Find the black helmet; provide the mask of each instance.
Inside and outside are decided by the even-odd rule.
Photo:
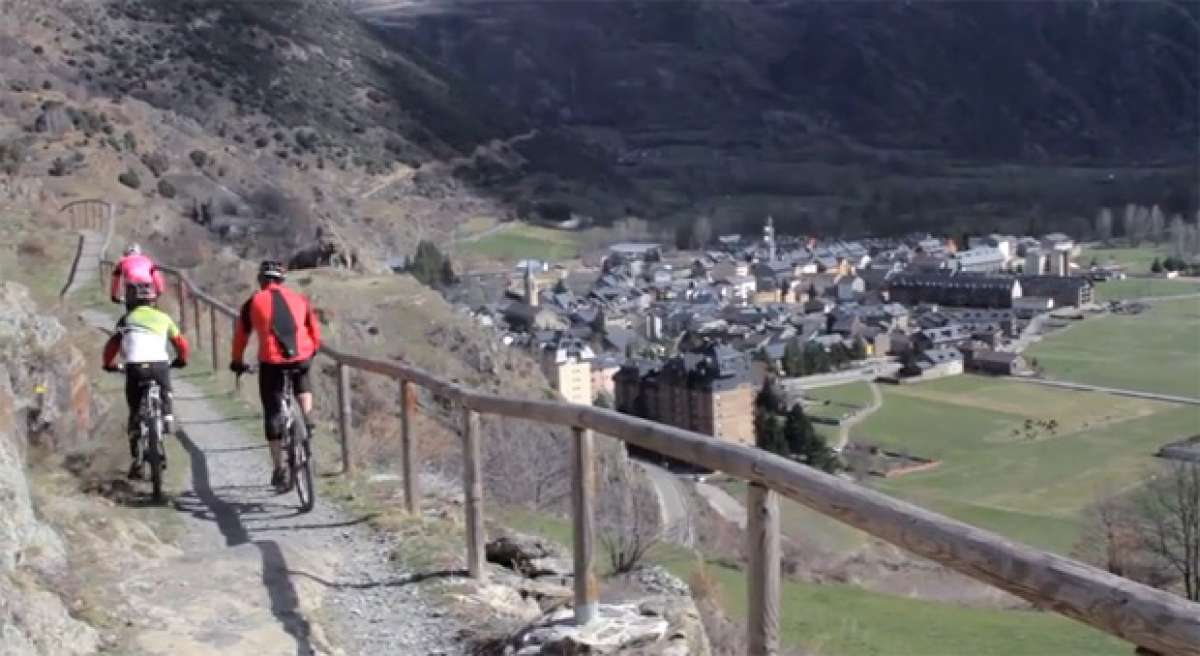
[[[268,260],[262,262],[259,269],[259,276],[264,279],[282,281],[286,279],[286,266],[278,261]]]
[[[150,283],[137,283],[127,286],[127,297],[130,303],[137,305],[143,305],[151,303],[155,301],[158,295],[154,285]]]

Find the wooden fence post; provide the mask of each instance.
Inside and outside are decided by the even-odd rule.
[[[401,402],[402,444],[402,463],[405,493],[405,500],[407,512],[415,516],[419,511],[420,500],[417,474],[415,446],[412,431],[412,422],[414,417],[416,402],[414,386],[410,381],[400,380]]]
[[[350,446],[351,434],[351,395],[349,371],[349,366],[339,362],[337,366],[337,377],[339,412],[339,430],[341,443],[342,473],[351,473],[353,469]]]
[[[219,371],[219,343],[218,322],[217,318],[218,314],[216,306],[209,303],[210,319],[210,326],[211,358],[214,374]]]
[[[575,619],[577,625],[587,625],[595,619],[597,608],[598,587],[592,568],[594,545],[594,503],[595,479],[593,457],[594,450],[592,431],[576,426],[573,430],[572,451],[572,499],[574,531],[573,535]]]
[[[197,345],[199,345],[202,340],[202,323],[200,301],[199,296],[193,293],[192,300],[195,335]]]
[[[181,331],[187,333],[187,292],[183,278],[179,276],[177,286],[177,296],[179,311],[179,327]]]
[[[485,540],[482,511],[482,487],[479,414],[464,405],[463,410],[463,440],[464,468],[463,479],[464,485],[466,537],[467,541],[467,567],[471,577],[481,582],[486,582],[486,573],[484,569],[484,544]]]
[[[748,493],[748,545],[749,567],[747,572],[748,582],[748,653],[757,656],[775,656],[779,651],[780,561],[780,533],[778,497],[776,493],[761,484],[750,483]]]
[[[237,324],[238,320],[236,317],[231,320],[231,343],[237,331]],[[241,388],[241,376],[235,375],[235,392],[240,392]]]

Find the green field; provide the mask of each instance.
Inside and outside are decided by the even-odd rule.
[[[1169,297],[1196,294],[1200,293],[1200,284],[1192,280],[1171,280],[1160,278],[1130,278],[1123,280],[1119,280],[1097,283],[1095,289],[1095,298],[1099,302],[1143,298]]]
[[[508,261],[530,258],[553,261],[575,258],[579,249],[580,233],[571,231],[559,230],[524,224],[518,224],[505,227],[498,232],[476,240],[462,244],[462,250],[475,254]]]
[[[781,592],[781,627],[784,644],[818,654],[842,656],[949,656],[967,653],[982,656],[1056,656],[1130,654],[1131,646],[1085,626],[1050,613],[966,608],[954,605],[871,592],[849,585],[825,585],[784,579]],[[710,564],[702,566],[693,552],[673,547],[657,547],[650,557],[687,582],[703,566],[717,582],[722,605],[733,617],[744,621],[747,611],[745,572]],[[520,510],[509,510],[502,514],[504,524],[570,545],[570,529],[568,521]],[[604,553],[597,556],[597,564],[603,568]]]
[[[1200,424],[1200,409],[1091,393],[1052,389],[1003,379],[963,376],[910,386],[884,387],[885,405],[855,429],[855,439],[878,443],[941,461],[939,468],[881,481],[878,488],[945,514],[1038,547],[1067,554],[1078,537],[1080,512],[1103,493],[1137,484],[1142,479],[1156,449],[1165,443],[1194,433]],[[1058,425],[1052,430],[1038,423],[1052,420]]]
[[[1131,274],[1144,273],[1149,273],[1154,259],[1161,259],[1167,256],[1166,249],[1149,246],[1134,248],[1084,248],[1078,259],[1079,263],[1084,266],[1090,266],[1093,258],[1098,265],[1116,265],[1125,267],[1126,272]]]
[[[805,407],[806,413],[815,417],[840,418],[870,404],[872,399],[867,383],[863,382],[856,382],[848,384],[817,388],[806,391],[806,396],[816,402]]]
[[[1147,311],[1137,315],[1111,315],[1086,320],[1058,334],[1050,335],[1025,353],[1027,357],[1036,358],[1048,377],[1092,384],[1195,397],[1200,397],[1200,298],[1155,302]]]

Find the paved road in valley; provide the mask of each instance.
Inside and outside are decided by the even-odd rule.
[[[687,547],[694,546],[694,524],[692,520],[686,485],[679,477],[664,468],[642,461],[633,461],[645,471],[657,494],[664,531],[663,539],[669,542]]]
[[[1136,390],[1109,387],[1064,381],[1029,377],[1012,377],[1009,379],[1035,384],[1081,391],[1091,391],[1172,403],[1194,405],[1200,405],[1200,398],[1170,395]]]

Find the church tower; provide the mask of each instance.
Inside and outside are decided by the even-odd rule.
[[[768,250],[768,262],[774,262],[777,258],[775,234],[775,230],[772,217],[769,215],[763,229],[763,240]]]

